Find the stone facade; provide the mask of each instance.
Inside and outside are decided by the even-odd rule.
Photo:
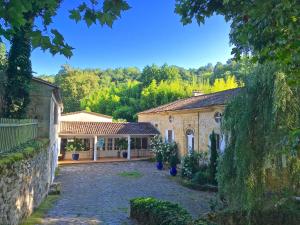
[[[37,78],[33,78],[31,83],[30,96],[31,100],[27,110],[27,116],[38,120],[38,137],[43,138],[48,138],[50,142],[49,147],[50,156],[49,160],[51,164],[51,172],[52,176],[51,181],[55,180],[54,179],[55,168],[57,167],[58,157],[60,150],[60,139],[58,135],[59,131],[59,124],[63,108],[59,94],[59,89],[54,85],[45,81],[41,80]]]
[[[30,159],[25,159],[14,162],[8,166],[1,166],[0,175],[0,225],[16,225],[20,223],[22,219],[30,215],[35,207],[39,205],[47,193],[51,182],[52,177],[51,173],[50,156],[51,153],[47,143],[40,152]]]
[[[198,152],[203,151],[208,151],[209,147],[209,136],[212,132],[214,130],[216,134],[220,134],[220,121],[219,123],[215,121],[215,114],[219,112],[221,114],[224,110],[224,106],[220,105],[221,106],[214,106],[203,108],[186,110],[172,111],[161,112],[153,113],[140,113],[138,116],[138,122],[149,122],[158,129],[164,139],[168,139],[168,130],[173,131],[173,139],[178,145],[180,156],[187,154],[188,144],[187,131],[189,130],[193,132],[194,136],[194,150]]]

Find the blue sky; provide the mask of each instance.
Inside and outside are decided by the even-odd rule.
[[[65,39],[71,46],[75,48],[73,57],[69,59],[59,55],[53,56],[49,52],[44,52],[39,49],[35,49],[32,54],[32,62],[33,70],[39,74],[56,74],[60,68],[61,65],[67,63],[74,67],[85,68],[112,68],[132,66],[138,67],[142,69],[145,65],[155,64],[160,65],[166,63],[170,65],[175,65],[187,68],[197,68],[208,63],[215,63],[219,61],[224,63],[230,58],[231,47],[229,44],[229,32],[230,28],[221,16],[214,16],[207,20],[205,24],[199,27],[196,22],[192,24],[184,26],[180,23],[180,17],[174,13],[175,0],[128,0],[132,8],[128,11],[122,14],[122,18],[115,22],[112,29],[94,25],[89,28],[82,21],[78,24],[68,19],[68,9],[72,8],[72,4],[79,1],[64,1],[54,20],[54,26],[64,35]]]

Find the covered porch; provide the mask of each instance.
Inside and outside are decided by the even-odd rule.
[[[69,150],[68,146],[76,141],[80,143],[81,150],[75,152],[79,154],[79,161],[85,160],[89,161],[93,160],[93,161],[121,160],[129,160],[138,158],[143,159],[149,158],[153,156],[153,154],[150,148],[150,138],[159,133],[150,123],[108,123],[98,122],[100,123],[92,122],[62,122],[60,133],[61,145],[60,160],[65,161],[72,161],[72,156],[73,152]]]

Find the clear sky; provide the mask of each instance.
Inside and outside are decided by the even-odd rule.
[[[112,29],[94,25],[89,28],[82,21],[78,24],[68,18],[68,11],[76,1],[71,1],[65,0],[54,20],[54,27],[58,29],[64,36],[68,44],[75,48],[73,57],[69,59],[59,55],[53,57],[50,53],[35,49],[32,54],[32,62],[33,70],[39,74],[56,74],[60,68],[61,65],[67,63],[74,67],[85,68],[112,68],[132,66],[138,67],[142,69],[145,65],[155,64],[160,65],[166,63],[170,65],[175,65],[187,68],[197,68],[208,63],[215,63],[219,61],[224,63],[230,58],[231,47],[229,44],[229,32],[230,28],[221,16],[214,16],[207,20],[205,24],[199,27],[196,22],[192,24],[184,26],[180,23],[180,17],[174,13],[175,4],[175,0],[128,0],[131,9],[122,14],[122,18],[115,22]]]

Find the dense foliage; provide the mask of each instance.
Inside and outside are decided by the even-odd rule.
[[[184,178],[192,179],[193,175],[198,171],[199,171],[200,167],[199,160],[200,162],[200,154],[193,151],[188,154],[182,157],[181,164],[182,164],[181,175]]]
[[[300,95],[299,88],[288,86],[285,73],[276,65],[269,64],[270,65],[260,66],[253,71],[251,75],[245,81],[245,87],[240,95],[235,98],[225,109],[223,124],[224,131],[227,136],[227,146],[218,166],[218,180],[221,193],[229,202],[231,207],[238,209],[253,210],[259,210],[263,207],[267,197],[266,192],[270,190],[291,195],[296,194],[300,189],[300,140],[297,133],[293,133],[300,125]],[[271,176],[277,177],[277,189],[268,187],[268,180]],[[267,169],[271,169],[272,173],[267,173]]]
[[[205,18],[212,16],[216,13],[224,16],[231,26],[230,37],[230,41],[234,46],[232,51],[238,59],[241,54],[248,53],[252,54],[260,63],[268,61],[276,62],[279,65],[287,67],[289,74],[288,78],[295,82],[300,82],[299,76],[300,76],[299,56],[300,48],[299,40],[300,32],[300,4],[298,0],[277,1],[275,0],[255,0],[251,1],[243,0],[176,0],[176,12],[181,15],[181,20],[183,24],[191,23],[194,17],[200,25],[205,22]]]
[[[42,75],[40,77],[61,87],[62,94],[64,105],[64,112],[68,112],[77,111],[83,109],[90,111],[97,112],[113,116],[116,119],[124,119],[128,121],[133,121],[137,119],[136,114],[141,111],[180,99],[192,96],[192,93],[195,89],[204,93],[209,93],[234,88],[243,84],[241,78],[247,74],[250,67],[256,66],[250,63],[249,59],[245,59],[241,64],[234,61],[229,61],[225,64],[217,63],[215,67],[211,65],[204,66],[197,69],[186,69],[174,66],[163,65],[159,67],[155,65],[147,66],[141,71],[134,67],[102,70],[100,69],[75,69],[65,64],[56,76],[51,76]]]
[[[52,19],[55,15],[62,1],[58,0],[50,0],[46,1],[36,0],[29,1],[11,0],[0,2],[0,18],[2,22],[0,26],[0,43],[3,38],[11,42],[11,46],[9,56],[7,74],[7,83],[5,93],[5,111],[4,116],[7,117],[21,118],[25,115],[26,107],[29,103],[29,85],[32,76],[30,54],[32,48],[41,47],[44,51],[48,49],[52,55],[59,53],[67,57],[71,57],[73,48],[66,43],[63,36],[57,30],[53,28]],[[77,22],[83,20],[89,26],[93,24],[98,24],[112,26],[113,22],[120,17],[122,11],[128,10],[129,6],[126,1],[121,0],[85,1],[83,0],[78,2],[78,6],[69,11],[69,18]]]
[[[231,24],[230,41],[235,46],[232,51],[237,59],[244,54],[251,54],[253,61],[259,62],[259,68],[253,70],[252,75],[246,78],[245,85],[241,95],[234,100],[225,110],[224,127],[227,134],[228,144],[218,169],[218,179],[221,193],[227,200],[230,206],[238,210],[246,209],[248,216],[254,209],[259,210],[266,205],[267,180],[275,174],[275,184],[280,187],[268,189],[280,193],[282,198],[285,193],[294,194],[299,188],[300,173],[299,150],[300,129],[299,116],[300,53],[299,37],[300,33],[300,4],[298,0],[280,1],[269,0],[263,1],[256,0],[252,1],[228,0],[176,0],[176,12],[181,15],[181,20],[183,24],[191,23],[194,18],[200,24],[204,23],[205,19],[217,13],[224,16],[226,20]]]
[[[8,1],[0,1],[0,19],[5,22],[0,25],[0,38],[4,38],[11,41],[24,27],[28,25],[31,27],[24,35],[32,41],[32,47],[40,47],[44,50],[50,49],[51,54],[61,53],[67,57],[71,57],[73,48],[66,43],[63,36],[54,27],[52,18],[56,15],[58,9],[63,1],[59,0],[33,0],[29,1],[10,0]],[[122,0],[105,0],[101,1],[87,0],[82,0],[77,2],[75,7],[69,9],[69,18],[77,23],[77,22],[82,21],[86,22],[87,26],[91,26],[93,24],[99,24],[102,26],[106,25],[111,27],[114,21],[120,17],[122,12],[127,10],[130,8],[126,1]]]
[[[192,218],[190,214],[184,209],[177,204],[152,198],[136,198],[130,200],[130,217],[136,219],[140,224],[149,225],[158,225],[156,224],[165,225],[189,225],[193,224]]]
[[[31,43],[29,38],[26,34],[27,30],[31,28],[27,25],[18,31],[18,32],[13,38],[11,42],[11,46],[8,58],[8,64],[6,72],[7,76],[4,97],[5,101],[4,114],[5,117],[18,118],[24,118],[26,114],[26,106],[30,103],[29,95],[29,91],[32,74],[31,63],[30,59],[31,51]]]

